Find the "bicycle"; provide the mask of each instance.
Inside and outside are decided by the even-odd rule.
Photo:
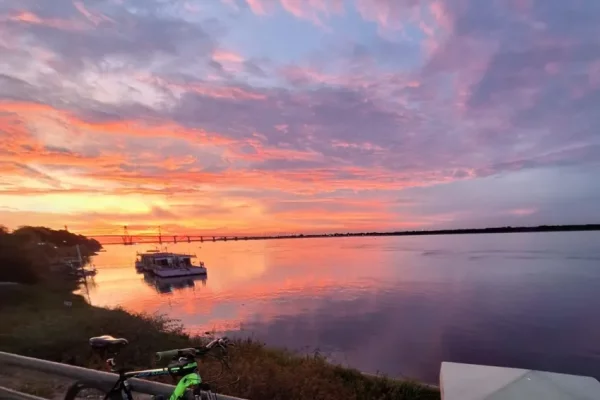
[[[83,396],[87,398],[95,397],[107,400],[134,400],[128,380],[132,378],[142,378],[164,376],[169,376],[180,379],[168,400],[179,400],[183,399],[189,388],[193,388],[194,399],[216,399],[216,394],[212,393],[210,386],[202,381],[198,369],[197,358],[208,356],[216,350],[226,353],[227,347],[230,343],[227,338],[217,338],[211,341],[206,346],[156,352],[157,360],[172,359],[166,367],[146,370],[132,371],[122,368],[117,368],[115,358],[123,347],[129,343],[126,339],[106,335],[98,337],[94,337],[89,340],[92,349],[107,352],[114,356],[107,359],[106,363],[110,366],[110,370],[119,374],[118,379],[110,390],[106,391],[106,386],[86,381],[80,381],[73,384],[68,390],[65,396],[64,400],[76,400],[77,396],[89,390],[98,392],[96,396]],[[162,396],[154,396],[154,400],[167,400]],[[229,368],[224,358],[219,360]]]

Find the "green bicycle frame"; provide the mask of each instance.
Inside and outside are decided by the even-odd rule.
[[[169,375],[182,376],[175,389],[169,398],[169,400],[181,400],[184,396],[186,390],[192,386],[199,385],[203,382],[198,372],[198,367],[197,362],[191,362],[182,366],[139,371],[128,372],[123,375],[123,383],[125,383],[127,379],[132,378],[152,377]]]
[[[200,375],[196,372],[184,376],[179,382],[176,387],[174,391],[168,400],[178,400],[182,399],[187,389],[192,386],[201,384],[201,379]]]

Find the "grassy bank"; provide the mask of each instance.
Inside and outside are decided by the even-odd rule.
[[[45,245],[37,245],[38,237],[27,241],[5,234],[0,240],[0,267],[4,276],[21,279],[21,286],[0,286],[0,350],[40,358],[93,368],[104,369],[104,360],[90,350],[88,343],[89,337],[107,334],[127,338],[130,343],[120,355],[121,365],[134,368],[154,367],[153,355],[156,351],[200,345],[206,338],[188,336],[179,324],[159,316],[129,313],[121,309],[107,309],[90,306],[81,296],[71,294],[76,285],[74,278],[60,269],[48,269],[44,263],[57,251],[67,250]],[[378,377],[366,376],[355,370],[329,364],[322,356],[304,356],[281,350],[268,348],[257,341],[238,341],[230,351],[230,363],[232,370],[224,372],[219,361],[202,362],[199,372],[218,392],[250,399],[333,399],[393,399],[420,400],[439,399],[439,392],[415,382],[400,382]],[[14,242],[18,239],[18,245],[27,248],[26,257],[15,258]],[[18,262],[20,268],[27,268],[27,274],[21,274],[11,262]],[[86,238],[74,238],[80,241]]]
[[[101,334],[111,334],[128,338],[131,344],[123,351],[121,359],[130,367],[148,367],[153,365],[152,355],[156,351],[199,344],[204,338],[192,338],[185,334],[179,325],[160,317],[145,315],[134,315],[118,309],[111,310],[89,306],[81,297],[55,290],[34,286],[0,287],[0,350],[95,368],[102,368],[103,360],[91,352],[87,343],[89,337]],[[330,365],[320,356],[301,356],[282,350],[269,349],[259,343],[251,341],[240,341],[231,350],[231,373],[226,373],[213,383],[222,393],[254,399],[439,399],[439,392],[412,382],[399,382],[382,378],[368,377],[355,370]],[[211,378],[221,375],[220,363],[211,362],[201,365],[201,374],[210,382]],[[72,302],[72,306],[65,306],[64,301]],[[239,382],[234,382],[239,375]]]

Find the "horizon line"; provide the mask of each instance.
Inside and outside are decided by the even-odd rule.
[[[518,230],[528,231],[575,230],[600,230],[600,223],[592,223],[588,224],[569,224],[549,225],[545,224],[532,226],[500,226],[481,228],[454,228],[450,229],[412,230],[386,231],[355,231],[319,233],[305,233],[301,232],[293,233],[277,233],[249,234],[245,233],[241,234],[190,233],[172,233],[150,234],[146,233],[140,234],[85,234],[85,236],[92,237],[112,237],[116,238],[129,237],[166,237],[164,238],[180,237],[184,238],[191,237],[240,238],[263,238],[292,237],[312,237],[341,236],[380,235],[400,235],[404,234],[409,235],[442,234],[481,232],[490,231],[499,232],[504,231],[508,232]]]

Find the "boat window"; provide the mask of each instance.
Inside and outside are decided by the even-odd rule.
[[[157,265],[164,266],[168,266],[170,264],[169,259],[165,258],[158,258],[160,259],[156,259],[155,262]]]

